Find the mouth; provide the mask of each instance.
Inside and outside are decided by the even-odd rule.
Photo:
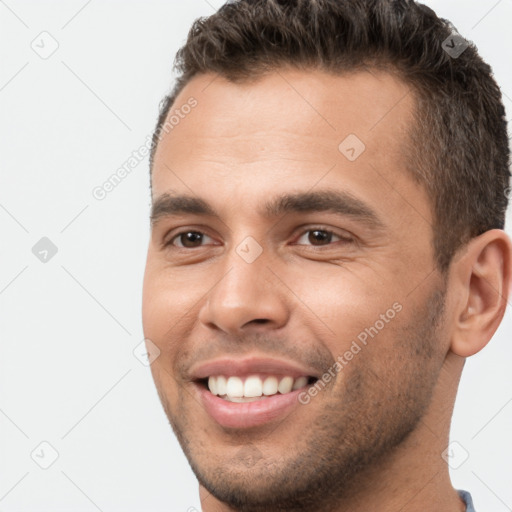
[[[313,370],[274,360],[250,359],[248,360],[228,360],[216,361],[201,365],[192,375],[196,390],[207,413],[213,421],[225,428],[242,429],[259,426],[284,417],[295,407],[300,406],[298,395],[318,380]]]
[[[267,399],[278,394],[282,395],[302,389],[313,384],[317,381],[317,377],[302,375],[298,377],[262,374],[251,374],[253,375],[241,376],[212,375],[207,378],[201,379],[197,381],[199,385],[206,389],[213,395],[217,396],[223,400],[235,403],[247,403]]]

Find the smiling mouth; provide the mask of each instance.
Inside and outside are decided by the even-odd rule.
[[[302,389],[315,383],[318,379],[315,377],[305,375],[296,377],[286,375],[256,374],[251,374],[246,376],[237,376],[213,375],[198,381],[201,386],[209,390],[211,394],[216,396],[228,402],[242,403],[258,401],[266,399],[276,395],[284,395],[294,391]]]

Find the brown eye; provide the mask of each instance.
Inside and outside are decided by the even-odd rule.
[[[320,229],[313,229],[305,231],[303,235],[297,240],[296,244],[303,245],[322,246],[331,244],[334,240],[334,242],[342,240],[342,238],[331,231]]]
[[[309,231],[308,240],[311,244],[316,245],[322,245],[331,243],[333,233],[321,230],[313,230]]]
[[[191,248],[200,247],[205,239],[212,239],[200,232],[194,231],[187,231],[178,234],[171,240],[170,245],[174,245],[178,247]]]

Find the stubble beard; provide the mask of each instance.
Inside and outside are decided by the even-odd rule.
[[[194,420],[182,412],[187,408],[181,408],[180,414],[174,414],[163,392],[159,393],[165,412],[196,477],[202,486],[220,501],[241,512],[288,511],[326,512],[335,509],[336,503],[364,492],[365,476],[389,457],[417,427],[431,400],[442,363],[438,347],[437,330],[443,314],[446,288],[433,291],[407,324],[396,329],[395,356],[388,354],[379,356],[379,365],[369,364],[363,350],[343,370],[346,384],[328,399],[323,411],[297,441],[294,452],[275,456],[271,459],[262,455],[265,450],[249,440],[241,448],[237,455],[229,460],[221,460],[209,457],[207,443],[198,443],[190,426]],[[300,414],[303,409],[298,406],[285,421],[293,421],[293,414]],[[248,450],[257,456],[247,459]],[[372,342],[378,343],[378,337]]]

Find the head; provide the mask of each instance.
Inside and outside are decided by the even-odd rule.
[[[163,103],[152,145],[152,230],[144,287],[143,319],[145,336],[161,351],[151,368],[165,411],[199,481],[218,500],[244,510],[313,509],[363,491],[370,475],[392,463],[412,440],[427,443],[423,434],[442,418],[441,445],[450,425],[445,402],[455,400],[454,384],[466,357],[478,351],[489,341],[503,317],[510,277],[510,243],[503,231],[509,175],[509,153],[503,104],[491,71],[470,44],[455,59],[445,49],[454,28],[426,7],[410,1],[327,0],[307,1],[248,0],[228,3],[210,18],[197,20],[176,60],[180,78]],[[224,401],[206,389],[208,377],[215,393],[223,377],[255,378],[254,390],[269,378],[285,382],[282,393],[242,405]],[[228,393],[236,397],[239,381],[234,380]],[[287,390],[286,376],[297,389]]]

